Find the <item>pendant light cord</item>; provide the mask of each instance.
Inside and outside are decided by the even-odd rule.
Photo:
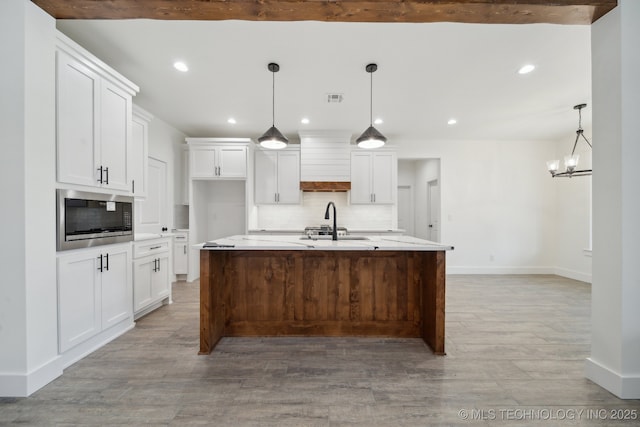
[[[370,72],[370,126],[372,126],[373,125],[372,114],[373,93],[373,86],[372,84],[373,72]]]
[[[276,126],[275,125],[275,73],[276,72],[272,71],[272,127]]]

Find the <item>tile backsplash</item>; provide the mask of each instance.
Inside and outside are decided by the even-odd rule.
[[[303,192],[301,205],[262,205],[257,208],[258,229],[287,230],[301,230],[308,226],[315,226],[333,223],[333,217],[329,220],[323,219],[327,203],[331,201],[335,203],[337,211],[337,226],[354,230],[385,230],[397,228],[397,218],[394,218],[397,213],[393,205],[350,205],[347,192]]]

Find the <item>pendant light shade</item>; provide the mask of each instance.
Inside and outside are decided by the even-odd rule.
[[[272,74],[272,125],[262,136],[258,138],[258,141],[262,147],[272,149],[281,149],[287,147],[288,140],[275,126],[275,73],[279,71],[280,66],[276,63],[268,63],[268,69]]]
[[[356,140],[357,145],[361,148],[378,148],[384,146],[387,140],[378,130],[373,127],[372,110],[373,87],[372,80],[373,73],[377,70],[377,64],[371,63],[366,66],[365,69],[371,75],[370,92],[370,125]]]

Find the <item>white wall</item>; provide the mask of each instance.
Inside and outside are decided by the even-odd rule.
[[[617,7],[592,25],[592,51],[594,136],[593,215],[593,263],[591,353],[586,365],[587,377],[621,398],[640,399],[640,311],[637,306],[640,299],[640,264],[637,259],[640,252],[640,194],[637,187],[640,180],[640,145],[638,141],[638,127],[640,88],[640,51],[637,44],[640,39],[640,2],[633,0],[620,0]]]
[[[0,158],[0,168],[3,200],[12,202],[2,210],[2,218],[5,225],[0,253],[2,280],[0,291],[0,396],[26,396],[60,375],[62,371],[57,354],[57,302],[55,251],[55,61],[54,50],[55,20],[30,2],[22,0],[3,0],[0,4],[0,55],[4,58],[2,78],[0,82],[0,127],[3,133],[3,154]]]
[[[554,143],[541,141],[401,141],[398,158],[440,158],[441,208],[441,242],[455,246],[455,250],[447,254],[447,273],[554,273],[553,241],[555,226],[555,199],[549,196],[555,194],[555,183],[546,172],[546,162],[555,150]]]
[[[556,274],[591,283],[591,188],[592,176],[571,178],[554,178],[555,196],[555,231],[552,239],[556,270]],[[560,159],[562,169],[564,156],[570,153],[576,136],[567,132],[567,137],[555,143],[555,159]],[[576,147],[576,153],[580,154],[579,169],[589,169],[593,166],[591,160],[592,151],[585,142],[581,140]],[[585,136],[592,141],[590,129],[585,129]],[[577,129],[578,113],[575,117],[575,125]],[[583,109],[583,117],[587,114]],[[587,108],[591,109],[590,104]]]

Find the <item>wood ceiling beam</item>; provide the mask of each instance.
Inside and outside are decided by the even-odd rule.
[[[31,0],[56,19],[135,19],[142,18],[164,20],[237,20],[260,21],[301,21],[356,22],[443,22],[509,24],[547,23],[575,25],[589,25],[616,6],[618,0],[377,0],[196,0]]]

